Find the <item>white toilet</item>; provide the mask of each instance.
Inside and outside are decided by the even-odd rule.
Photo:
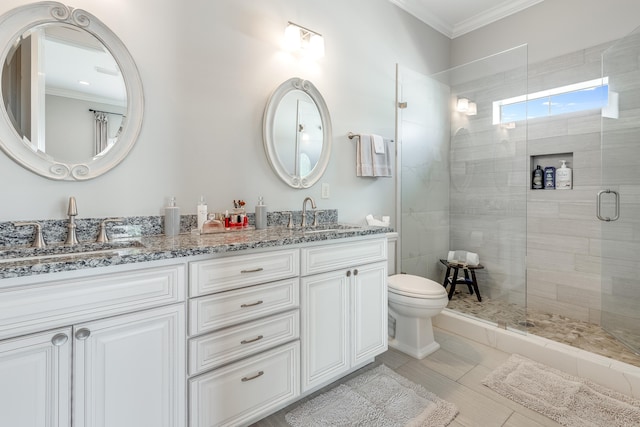
[[[439,344],[434,339],[433,330],[431,318],[441,312],[448,305],[448,296],[446,290],[441,284],[422,277],[405,274],[396,274],[388,277],[388,299],[389,313],[395,320],[395,337],[389,337],[389,346],[418,359],[422,359],[440,348]]]

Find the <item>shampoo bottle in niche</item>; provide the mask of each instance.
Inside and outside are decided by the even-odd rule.
[[[165,209],[165,219],[164,230],[166,236],[174,236],[179,234],[180,230],[180,208],[176,204],[176,197],[171,197],[168,205]]]
[[[255,208],[255,229],[267,229],[267,206],[265,205],[262,197],[259,197],[259,201]]]
[[[204,196],[200,196],[200,199],[197,206],[197,226],[198,230],[202,231],[204,223],[207,221],[208,217],[208,208],[204,198]]]
[[[543,184],[544,176],[544,172],[539,164],[533,172],[532,181],[532,189],[543,189],[544,187],[544,182]]]
[[[549,166],[544,168],[544,188],[547,189],[555,189],[555,171],[556,171],[555,167]]]
[[[556,189],[572,189],[572,170],[566,166],[566,160],[560,160],[562,163],[561,167],[556,170]]]

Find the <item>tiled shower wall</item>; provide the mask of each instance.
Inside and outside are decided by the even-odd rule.
[[[530,119],[527,125],[519,122],[513,130],[491,125],[491,106],[493,101],[601,77],[601,54],[609,45],[602,45],[528,66],[527,88],[518,84],[520,69],[510,73],[502,73],[454,87],[453,93],[463,95],[478,102],[478,115],[470,118],[454,113],[451,144],[452,169],[451,174],[451,243],[455,248],[476,251],[487,268],[479,277],[482,289],[491,298],[504,298],[519,303],[524,301],[519,282],[526,266],[527,288],[527,307],[600,324],[601,289],[599,247],[602,226],[595,216],[597,194],[601,177],[600,131],[601,119],[599,110],[545,118]],[[569,165],[573,170],[573,190],[531,190],[531,156],[555,155],[559,153],[571,153]],[[546,162],[555,162],[544,166],[561,166],[553,156]]]
[[[451,223],[450,246],[451,250],[465,250],[478,253],[481,264],[486,268],[476,272],[481,293],[487,297],[513,303],[522,308],[520,316],[524,317],[525,297],[526,205],[526,125],[518,124],[512,128],[493,124],[493,102],[527,93],[527,63],[526,46],[467,65],[449,73],[452,89],[452,105],[462,96],[477,104],[477,115],[470,116],[454,110],[452,117],[450,148],[451,165],[450,218]],[[501,323],[506,319],[492,319]]]

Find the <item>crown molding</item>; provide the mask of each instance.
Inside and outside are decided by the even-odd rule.
[[[519,12],[544,1],[545,0],[508,0],[500,4],[481,13],[470,18],[457,23],[454,25],[451,38],[455,38],[485,26],[504,18]]]
[[[450,38],[453,38],[453,26],[448,24],[430,11],[424,4],[418,0],[388,0],[393,4],[394,4],[420,20],[439,32]]]
[[[399,7],[446,36],[453,39],[528,8],[545,0],[506,0],[496,6],[476,15],[457,23],[448,23],[444,21],[429,10],[425,3],[419,0],[388,0]]]

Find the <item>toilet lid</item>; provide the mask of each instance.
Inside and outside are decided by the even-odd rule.
[[[399,274],[388,277],[388,287],[390,292],[411,297],[422,298],[432,298],[441,297],[447,294],[445,288],[438,283],[426,278],[407,274]]]

